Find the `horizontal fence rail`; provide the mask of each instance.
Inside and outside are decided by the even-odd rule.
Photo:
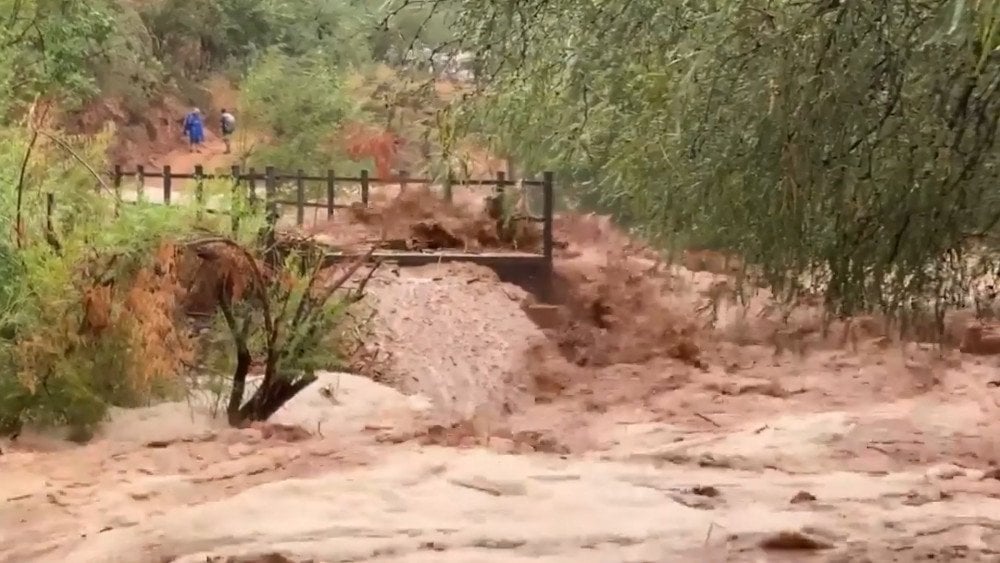
[[[115,177],[126,177],[163,178],[167,177],[184,180],[202,179],[206,180],[238,178],[242,181],[266,181],[268,177],[266,173],[258,173],[252,168],[245,172],[225,174],[191,172],[193,173],[173,173],[168,165],[159,170],[149,169],[140,166],[135,170],[115,169]],[[365,170],[358,176],[333,176],[332,179],[337,182],[380,184],[397,184],[401,183],[432,184],[439,181],[431,178],[411,177],[402,172],[397,177],[383,178],[370,177]],[[509,186],[520,185],[540,187],[544,185],[544,180],[530,179],[518,180],[508,180],[503,178],[491,179],[464,179],[452,176],[444,181],[454,186]],[[323,176],[282,172],[275,172],[274,179],[278,181],[300,180],[316,182],[324,182],[332,178],[324,174]]]
[[[296,212],[296,226],[304,226],[306,209],[326,210],[327,219],[333,218],[336,209],[344,209],[352,206],[338,201],[336,195],[342,184],[356,184],[360,186],[360,202],[363,207],[369,207],[372,186],[397,185],[404,191],[409,184],[434,185],[436,179],[411,177],[403,170],[392,178],[372,178],[365,169],[357,176],[337,176],[333,170],[328,170],[325,175],[306,174],[302,169],[290,174],[267,166],[262,173],[253,168],[245,170],[233,165],[228,174],[205,173],[203,166],[196,166],[191,173],[175,173],[169,165],[156,170],[138,166],[131,171],[119,166],[115,166],[112,173],[113,184],[117,199],[121,202],[121,187],[126,178],[137,180],[137,200],[141,200],[150,188],[145,185],[145,179],[162,179],[162,205],[170,205],[174,194],[174,181],[195,180],[195,201],[205,204],[204,180],[227,180],[231,182],[233,195],[246,188],[251,201],[257,200],[259,183],[263,183],[264,191],[263,200],[268,211],[269,222],[276,223],[278,216],[277,205],[295,206]],[[495,179],[460,179],[450,175],[442,180],[443,196],[445,200],[452,201],[453,187],[493,187],[495,192],[502,193],[506,187],[518,185],[540,189],[542,193],[542,216],[527,215],[521,219],[542,224],[542,256],[551,264],[553,251],[554,175],[550,172],[544,172],[541,179],[508,180],[503,172],[498,172]],[[306,183],[323,183],[325,192],[317,202],[307,197]],[[279,187],[294,185],[295,200],[283,200],[278,197]],[[228,210],[204,209],[207,213],[228,214]]]

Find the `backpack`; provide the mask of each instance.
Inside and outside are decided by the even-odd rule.
[[[223,133],[233,133],[236,125],[235,121],[235,117],[228,113],[222,115],[222,129]]]

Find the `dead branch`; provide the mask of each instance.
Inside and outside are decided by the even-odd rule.
[[[343,286],[346,281],[351,278],[364,262],[368,262],[374,253],[376,247],[372,247],[362,256],[357,258],[347,269],[326,291],[322,297],[323,300],[329,299],[332,294]],[[375,269],[379,267],[380,261],[373,266],[371,271],[364,281],[366,284],[373,274]]]
[[[227,407],[227,416],[230,424],[235,425],[239,423],[239,411],[245,391],[246,379],[253,360],[247,344],[247,340],[250,318],[245,319],[242,330],[238,327],[238,323],[232,309],[231,297],[224,286],[219,287],[219,308],[232,335],[237,357],[237,363],[233,376],[233,382]]]
[[[15,234],[17,248],[22,248],[23,244],[23,225],[22,214],[24,186],[27,168],[34,148],[37,142],[38,136],[37,131],[33,131],[21,163],[19,176],[16,191]]]
[[[188,247],[195,248],[205,246],[212,244],[221,244],[237,250],[244,258],[247,262],[251,270],[253,281],[260,294],[260,299],[265,330],[270,334],[273,332],[273,320],[269,300],[266,295],[263,275],[253,254],[242,245],[226,237],[219,236],[195,240],[187,243]]]
[[[87,169],[90,174],[94,177],[104,190],[111,194],[120,203],[120,198],[118,194],[108,186],[102,178],[86,160],[81,157],[67,144],[59,138],[40,129],[32,127],[34,132],[51,140],[68,153],[79,163]]]

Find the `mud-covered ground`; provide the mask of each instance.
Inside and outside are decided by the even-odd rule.
[[[115,413],[96,440],[83,447],[34,432],[4,445],[0,462],[0,561],[273,561],[488,562],[835,561],[996,560],[1000,555],[1000,481],[997,476],[998,359],[888,339],[874,319],[820,331],[820,310],[803,305],[784,326],[763,292],[739,307],[731,297],[732,284],[713,256],[686,256],[685,266],[666,266],[599,217],[567,217],[557,223],[560,307],[543,306],[487,269],[464,265],[382,270],[370,285],[374,358],[368,377],[329,373],[285,407],[270,424],[237,431],[210,417],[199,400]],[[951,331],[963,334],[968,314],[949,319]]]

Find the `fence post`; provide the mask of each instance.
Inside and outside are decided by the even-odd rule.
[[[453,189],[454,177],[452,172],[450,168],[449,169],[445,180],[444,187],[444,198],[447,202],[451,202],[453,198]]]
[[[257,199],[256,186],[257,188],[256,180],[257,174],[255,168],[251,167],[248,171],[248,201],[251,207],[255,206]]]
[[[305,189],[304,170],[298,169],[296,176],[296,226],[304,226],[305,195]]]
[[[330,169],[327,173],[326,195],[327,199],[327,217],[330,218],[333,216],[335,207],[335,187],[336,179],[334,170]]]
[[[369,180],[368,169],[362,170],[360,175],[361,185],[361,193],[362,205],[367,208],[369,201]]]
[[[123,174],[121,165],[114,165],[113,187],[115,203],[114,211],[116,218],[119,214],[121,201],[121,187]]]
[[[554,174],[550,171],[546,171],[543,176],[543,253],[547,262],[551,264],[553,256],[553,226],[554,204]]]
[[[53,219],[55,203],[55,197],[53,192],[46,192],[46,233],[54,237]]]
[[[408,181],[408,171],[404,170],[399,170],[399,177],[400,191],[405,192],[407,188]]]
[[[504,171],[499,171],[496,173],[497,187],[497,191],[500,196],[503,196],[505,192],[506,174]]]
[[[144,201],[145,191],[145,179],[144,166],[140,165],[136,166],[137,188],[137,202],[141,202]]]
[[[194,167],[194,174],[196,183],[195,190],[195,196],[197,207],[198,215],[199,219],[202,215],[205,201],[204,194],[204,181],[203,177],[204,175],[203,166],[199,164]]]
[[[265,170],[265,197],[266,221],[264,237],[266,263],[272,267],[276,267],[278,263],[276,244],[276,226],[278,218],[278,213],[276,200],[277,182],[275,170],[273,166],[268,166]]]
[[[171,202],[172,182],[172,174],[170,165],[163,165],[163,198],[164,204],[169,206]]]
[[[241,170],[239,165],[232,165],[231,170],[232,183],[231,190],[231,197],[229,213],[231,218],[231,230],[234,235],[238,232],[240,221],[240,216],[243,211],[243,206],[240,200],[240,178]]]

